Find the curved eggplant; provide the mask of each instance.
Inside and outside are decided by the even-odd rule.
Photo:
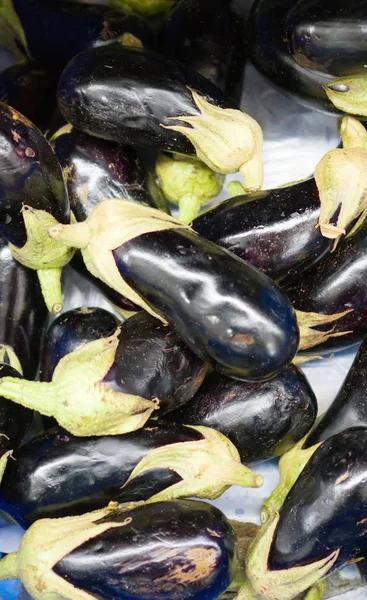
[[[15,461],[10,462],[5,472],[0,492],[0,507],[25,528],[39,518],[69,516],[104,507],[113,502],[155,501],[183,496],[218,497],[232,484],[255,487],[261,485],[262,478],[240,464],[238,453],[229,441],[219,433],[204,427],[195,428],[152,421],[144,428],[135,432],[117,436],[75,437],[58,428],[51,429],[28,442],[15,452]]]
[[[317,400],[307,380],[300,369],[293,365],[289,365],[270,381],[263,383],[246,383],[231,380],[216,374],[210,374],[192,400],[179,409],[164,417],[172,422],[193,425],[203,425],[214,428],[228,437],[236,447],[244,464],[252,463],[276,457],[286,452],[308,433],[314,423],[317,413]]]
[[[155,147],[177,153],[192,155],[196,152],[199,158],[215,171],[222,173],[241,171],[248,189],[258,189],[262,182],[262,132],[257,122],[237,109],[223,92],[206,79],[177,62],[141,49],[111,45],[106,47],[95,48],[77,55],[66,67],[59,82],[58,96],[59,108],[65,119],[77,128],[92,135],[120,143]]]
[[[41,64],[63,68],[69,60],[89,47],[94,47],[120,41],[124,34],[129,34],[142,41],[152,45],[152,34],[146,24],[140,19],[118,10],[112,10],[104,6],[92,5],[87,6],[66,1],[50,2],[46,0],[13,0],[13,4],[22,25],[32,57]]]
[[[364,73],[367,60],[367,52],[364,40],[364,29],[367,17],[366,4],[357,0],[342,2],[307,0],[255,0],[247,23],[246,34],[249,56],[255,65],[275,86],[292,95],[303,104],[325,112],[338,113],[337,109],[328,99],[323,87],[337,77],[358,73]]]
[[[230,3],[225,0],[180,0],[173,8],[160,36],[160,51],[168,57],[179,61],[190,69],[197,72],[214,83],[218,87],[228,94],[238,105],[241,99],[244,61],[242,21],[237,15]]]
[[[315,264],[331,250],[333,241],[324,237],[316,226],[320,212],[320,200],[315,180],[312,178],[290,186],[231,198],[213,207],[195,219],[192,224],[193,229],[206,238],[229,250],[284,285],[297,278],[300,273]]]
[[[227,589],[238,568],[235,533],[230,523],[218,509],[206,503],[188,500],[176,502],[161,502],[128,510],[124,509],[97,511],[83,516],[58,520],[46,519],[34,524],[25,535],[21,548],[17,554],[10,554],[0,562],[0,579],[22,577],[27,590],[35,600],[44,600],[54,589],[66,600],[74,600],[77,596],[92,600],[96,598],[107,600],[135,597],[145,600],[152,598],[174,598],[178,600],[214,600]]]
[[[69,203],[60,165],[50,146],[37,128],[27,119],[13,108],[0,102],[0,156],[2,168],[0,172],[0,233],[9,241],[13,256],[23,264],[37,271],[47,306],[54,313],[60,312],[62,307],[62,299],[60,281],[61,269],[71,258],[74,251],[55,245],[43,229],[60,222],[65,223],[70,222]]]
[[[326,349],[342,346],[362,338],[367,329],[367,318],[365,298],[367,291],[367,227],[365,224],[362,229],[348,240],[338,246],[336,250],[321,261],[302,277],[302,279],[285,287],[285,292],[296,309],[302,311],[324,315],[340,314],[340,318],[333,323],[332,335],[343,334],[339,337],[328,337],[319,348]]]

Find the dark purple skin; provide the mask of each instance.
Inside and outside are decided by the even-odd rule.
[[[36,273],[20,264],[13,257],[6,241],[0,236],[0,344],[9,345],[14,351],[22,366],[24,376],[28,379],[33,379],[37,372],[39,361],[42,331],[46,324],[48,313],[42,297]]]
[[[367,306],[366,302],[367,286],[367,227],[366,225],[350,239],[341,241],[336,250],[327,256],[295,283],[285,287],[285,291],[296,310],[319,313],[330,315],[352,309],[348,314],[334,322],[321,328],[327,330],[333,327],[333,332],[350,331],[352,333],[336,338],[331,338],[322,344],[311,349],[312,353],[321,349],[340,348],[360,339],[367,333]]]
[[[285,285],[296,279],[302,272],[318,262],[332,249],[333,241],[322,236],[317,225],[320,209],[320,202],[315,180],[312,178],[293,185],[272,190],[263,191],[228,199],[208,210],[193,221],[192,226],[199,234],[227,249],[264,272],[276,281]]]
[[[141,49],[110,45],[106,47],[95,48],[82,53],[69,62],[60,79],[58,91],[58,101],[60,110],[66,120],[85,133],[120,143],[153,147],[184,154],[194,155],[194,149],[187,137],[180,133],[161,127],[182,123],[168,118],[180,116],[197,116],[201,113],[194,101],[190,89],[194,90],[207,101],[214,105],[224,108],[237,108],[223,92],[206,79],[177,62]]]
[[[311,429],[317,414],[317,400],[307,380],[300,369],[294,365],[290,365],[268,382],[260,383],[249,383],[232,380],[214,373],[208,376],[194,398],[178,410],[174,411],[165,417],[171,422],[210,427],[219,431],[231,440],[239,452],[242,463],[247,464],[265,460],[279,456],[294,446]]]
[[[22,526],[27,527],[39,518],[55,518],[80,514],[106,507],[110,501],[127,502],[146,500],[155,494],[180,481],[181,477],[173,470],[166,468],[152,469],[142,474],[121,489],[136,466],[149,452],[172,444],[198,441],[204,438],[202,434],[186,426],[153,421],[148,422],[144,428],[122,435],[94,437],[75,437],[57,426],[37,436],[17,450],[14,456],[16,460],[9,463],[0,488],[0,508],[8,514]]]
[[[170,502],[161,502],[139,507],[132,511],[114,511],[97,523],[121,522],[122,526],[109,529],[72,550],[53,567],[53,571],[76,587],[98,598],[112,599],[112,598],[149,600],[153,599],[198,600],[215,600],[229,585],[237,569],[235,533],[230,523],[218,509],[206,503],[189,500]],[[128,517],[132,522],[125,523]]]
[[[160,36],[159,50],[168,57],[179,61],[187,67],[208,79],[231,97],[237,105],[240,102],[243,82],[243,70],[245,58],[243,48],[243,28],[241,19],[227,0],[179,0],[172,10]]]
[[[367,485],[367,428],[359,427],[341,432],[324,441],[311,457],[288,494],[280,511],[280,518],[273,539],[268,562],[270,570],[287,569],[319,560],[328,556],[336,550],[340,550],[338,558],[328,573],[329,574],[367,551],[366,525],[367,503],[366,489]]]
[[[24,205],[51,213],[58,221],[67,224],[70,220],[69,203],[60,165],[50,146],[39,130],[25,117],[14,109],[0,102],[0,234],[16,246],[21,247],[28,241],[21,211]]]
[[[12,402],[0,396],[0,457],[6,452],[10,450],[15,450],[19,445],[23,439],[33,419],[33,411]],[[22,379],[21,374],[9,365],[0,362],[0,376],[4,377],[8,376]]]

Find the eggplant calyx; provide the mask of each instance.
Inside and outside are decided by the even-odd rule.
[[[1,482],[3,477],[9,458],[11,458],[12,454],[13,454],[13,450],[8,450],[10,451],[7,451],[1,456],[0,461],[0,484]]]
[[[36,382],[10,377],[0,378],[0,395],[21,405],[38,411],[45,416],[54,416],[61,426],[76,436],[113,435],[134,431],[142,427],[151,415],[158,407],[158,402],[114,391],[106,385],[100,383],[106,375],[113,364],[118,344],[119,328],[112,336],[92,341],[62,358],[55,369],[51,382]]]
[[[321,600],[323,597],[327,587],[326,581],[325,579],[323,580],[318,582],[309,589],[304,598],[304,600]]]
[[[280,517],[279,513],[275,513],[261,528],[250,549],[246,559],[246,573],[250,583],[255,593],[259,594],[264,600],[291,600],[299,594],[305,591],[325,576],[332,567],[336,560],[339,554],[339,549],[322,559],[305,565],[279,570],[271,570],[269,567],[269,556],[275,533]]]
[[[367,131],[360,121],[350,115],[345,115],[341,121],[340,130],[341,136],[342,138],[343,148],[352,148],[361,147],[367,149]]]
[[[348,310],[330,315],[325,315],[320,313],[306,312],[296,310],[297,321],[300,333],[300,339],[299,350],[306,350],[324,342],[330,338],[343,336],[353,332],[349,331],[334,332],[335,327],[327,331],[321,331],[313,328],[316,327],[321,326],[341,319],[349,313],[353,311],[353,309],[348,309]]]
[[[178,219],[184,223],[191,223],[198,213],[201,207],[220,193],[224,180],[223,176],[213,172],[206,164],[194,158],[178,156],[174,157],[162,153],[158,156],[155,167],[160,186],[166,198],[171,202],[179,206],[179,212]]]
[[[152,469],[169,469],[175,471],[182,480],[149,498],[148,503],[188,496],[194,496],[211,499],[217,498],[232,485],[239,485],[243,487],[260,487],[263,483],[262,476],[254,473],[242,464],[237,450],[233,444],[222,434],[213,429],[202,426],[190,427],[201,433],[204,439],[193,442],[183,442],[169,445],[153,450],[142,459],[132,472],[122,489],[138,476]]]
[[[49,235],[67,246],[73,246],[82,240],[81,250],[84,262],[91,274],[100,279],[109,286],[157,318],[164,322],[166,321],[149,306],[123,279],[118,269],[112,252],[128,241],[146,233],[184,227],[187,227],[171,216],[159,210],[139,204],[133,201],[124,199],[112,199],[100,202],[93,210],[84,222],[71,225],[59,225],[49,230]]]
[[[0,561],[0,579],[20,578],[29,594],[36,600],[94,600],[95,597],[81,589],[77,588],[55,573],[53,569],[62,559],[85,542],[100,535],[109,529],[126,526],[132,519],[128,518],[122,522],[110,522],[96,523],[101,519],[112,514],[108,508],[80,516],[55,519],[42,519],[33,524],[24,535],[20,548],[17,553],[10,554]]]
[[[305,466],[320,444],[316,444],[308,448],[303,448],[306,439],[308,434],[296,444],[296,445],[281,457],[279,463],[280,483],[272,492],[262,505],[260,515],[262,524],[266,523],[275,513],[279,511],[287,495]]]
[[[246,581],[240,588],[234,600],[259,600],[259,596],[255,593],[248,581]]]
[[[173,6],[176,0],[111,0],[111,6],[121,10],[128,14],[133,14],[138,16],[151,17],[158,15],[162,15],[170,10]]]
[[[361,226],[367,215],[367,151],[366,147],[357,146],[331,150],[321,158],[316,167],[314,175],[320,198],[320,215],[318,224],[322,235],[327,238],[336,240],[334,250],[341,235],[345,234],[349,226],[353,224],[351,235]]]
[[[193,90],[190,90],[194,101],[201,114],[196,116],[185,116],[169,117],[167,120],[182,121],[185,125],[173,125],[167,126],[160,124],[164,128],[179,132],[186,136],[193,145],[198,158],[204,162],[209,168],[218,173],[227,174],[239,171],[245,178],[245,191],[254,191],[261,188],[263,181],[263,135],[260,125],[249,115],[237,109],[224,109],[211,104]]]
[[[354,76],[337,78],[324,87],[327,96],[334,106],[346,113],[355,114],[361,116],[367,116],[367,76]]]
[[[23,369],[19,359],[14,350],[11,346],[4,344],[0,344],[0,363],[4,363],[9,365],[19,372],[23,376]],[[1,366],[0,371],[1,373]]]

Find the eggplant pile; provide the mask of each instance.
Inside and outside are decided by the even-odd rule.
[[[0,6],[0,512],[26,531],[19,550],[0,559],[0,580],[19,578],[33,600],[211,600],[230,600],[306,600],[321,600],[330,575],[355,561],[364,572],[367,559],[367,338],[366,333],[367,131],[358,117],[367,115],[367,88],[360,69],[367,61],[363,38],[365,3],[304,0],[256,0],[245,24],[243,1],[210,0],[5,0]],[[239,108],[246,54],[274,84],[321,110],[346,113],[340,124],[342,144],[322,157],[311,178],[277,189],[263,190],[263,134],[258,122]],[[352,367],[331,406],[319,417],[316,394],[298,364],[326,350],[341,348],[362,341]],[[279,458],[280,483],[259,508],[260,526],[232,521],[209,501],[221,497],[231,487],[260,488],[264,482],[260,463]],[[111,305],[111,311],[89,305],[83,293],[79,307],[63,310],[62,270],[69,264]],[[203,212],[203,206],[225,192],[225,175],[236,173],[239,179],[228,184],[229,198]],[[254,500],[248,488],[243,502]]]

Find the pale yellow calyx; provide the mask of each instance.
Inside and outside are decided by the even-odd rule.
[[[300,333],[300,339],[299,350],[305,350],[318,345],[334,337],[340,337],[353,332],[349,331],[334,332],[334,328],[327,331],[321,331],[313,328],[315,327],[324,325],[341,319],[354,310],[349,308],[348,310],[330,315],[326,315],[318,313],[300,311],[296,310],[297,321]]]
[[[240,171],[245,178],[245,191],[261,189],[263,181],[263,135],[260,125],[249,115],[237,109],[224,109],[211,104],[193,90],[191,90],[194,101],[200,111],[200,115],[194,116],[184,116],[170,117],[169,120],[182,121],[184,125],[161,126],[181,133],[187,137],[193,145],[198,158],[206,164],[209,168],[218,173],[227,174]]]
[[[299,594],[305,591],[325,576],[331,569],[339,554],[339,549],[324,558],[306,565],[282,570],[270,570],[269,565],[269,556],[276,529],[280,518],[279,513],[275,513],[261,528],[250,548],[246,560],[246,572],[252,590],[264,600],[292,600]]]
[[[169,469],[174,471],[181,477],[181,481],[165,489],[151,497],[147,502],[155,502],[187,496],[214,499],[220,496],[232,485],[238,485],[244,487],[260,487],[263,483],[262,476],[254,473],[242,464],[237,449],[224,435],[209,427],[190,427],[203,435],[203,440],[172,444],[153,450],[140,461],[133,471],[122,489],[138,476],[153,469]]]
[[[337,108],[346,113],[354,114],[362,116],[367,116],[367,76],[357,76],[341,77],[336,79],[324,87],[324,89],[329,99]]]
[[[361,147],[367,149],[367,131],[360,121],[350,115],[346,115],[342,119],[340,127],[340,133],[342,138],[343,148],[352,148]]]
[[[363,223],[367,215],[367,149],[363,147],[349,147],[347,148],[333,150],[324,155],[316,167],[314,175],[320,198],[320,212],[319,223],[321,234],[328,238],[337,240],[346,233],[347,228],[354,222],[353,228],[350,234],[354,233]]]

